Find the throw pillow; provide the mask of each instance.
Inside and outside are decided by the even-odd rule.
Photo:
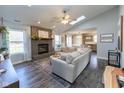
[[[69,53],[61,53],[61,60],[66,61],[67,54],[68,56],[69,54]]]
[[[79,51],[81,55],[82,54],[83,54],[89,50],[89,48],[84,48]]]
[[[76,57],[80,56],[80,53],[78,52],[73,52],[69,54],[68,54],[66,58],[66,61],[68,64],[72,64],[71,63]]]

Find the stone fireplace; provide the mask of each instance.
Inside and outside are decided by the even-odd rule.
[[[48,53],[49,51],[49,44],[38,44],[38,54]]]
[[[54,53],[53,40],[52,34],[53,36],[52,32],[53,33],[51,29],[48,29],[36,26],[31,26],[31,39],[32,37],[31,41],[32,53],[32,59],[38,59],[48,57],[52,54]]]
[[[33,40],[31,41],[32,45],[31,43],[32,47],[32,59],[38,59],[48,57],[52,54],[53,54],[54,50],[52,42],[52,39],[47,39],[49,40]]]

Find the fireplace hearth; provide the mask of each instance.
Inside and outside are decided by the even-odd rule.
[[[49,51],[49,45],[47,44],[38,44],[38,54],[48,53]]]

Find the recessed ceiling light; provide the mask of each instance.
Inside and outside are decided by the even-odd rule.
[[[37,23],[40,24],[42,22],[38,21]]]
[[[76,19],[78,20],[70,22],[71,25],[73,25],[85,19],[87,17],[84,16],[82,16],[78,18]]]

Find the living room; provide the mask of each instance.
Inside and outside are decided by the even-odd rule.
[[[109,65],[113,67],[121,69],[124,67],[123,48],[123,16],[122,18],[124,8],[123,6],[115,5],[52,5],[54,6],[48,5],[30,5],[32,6],[26,5],[0,5],[0,51],[1,64],[0,65],[1,77],[0,84],[1,82],[0,88],[4,87],[35,88],[93,88],[120,87],[119,85],[113,86],[109,86],[106,78],[107,74],[106,68]],[[111,65],[112,63],[108,64],[109,56],[109,50],[113,50],[119,53],[116,57],[112,57],[112,61],[116,67]],[[8,63],[12,68],[11,72],[9,67],[7,68]],[[12,70],[15,76],[11,76]],[[124,76],[124,73],[121,74]]]

